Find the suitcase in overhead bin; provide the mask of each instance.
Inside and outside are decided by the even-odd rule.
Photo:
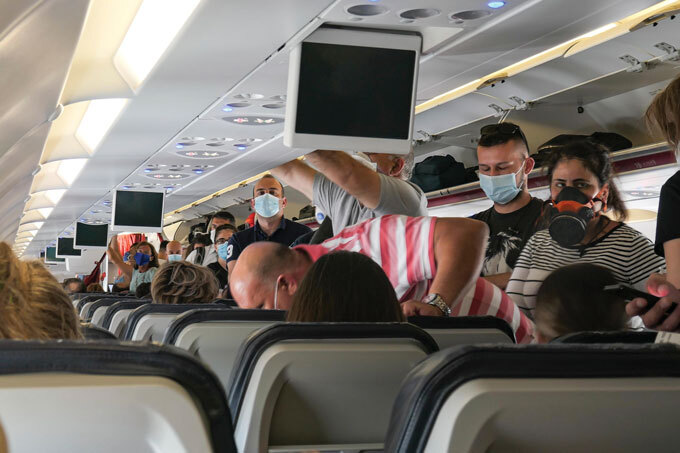
[[[411,181],[421,187],[424,192],[428,192],[458,185],[465,184],[467,179],[466,170],[463,164],[457,161],[449,154],[444,156],[430,156],[415,166]]]

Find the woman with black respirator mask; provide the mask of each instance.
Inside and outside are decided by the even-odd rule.
[[[574,142],[554,150],[546,163],[550,185],[552,213],[548,229],[535,233],[524,247],[514,269],[506,291],[519,307],[532,318],[538,290],[542,282],[554,270],[573,263],[593,263],[610,269],[617,281],[631,285],[641,290],[645,290],[645,282],[651,273],[657,272],[665,266],[664,260],[654,253],[653,244],[639,232],[623,223],[628,213],[613,179],[613,171],[608,151],[603,147],[587,140]],[[602,214],[611,211],[615,221]]]

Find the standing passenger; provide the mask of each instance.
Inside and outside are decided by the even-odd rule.
[[[229,240],[227,247],[227,268],[230,275],[236,261],[243,250],[250,244],[261,241],[268,241],[290,246],[298,237],[311,231],[309,227],[284,218],[283,211],[287,203],[282,185],[273,175],[265,175],[255,184],[251,206],[256,213],[254,226],[233,235]]]
[[[540,227],[544,201],[530,196],[528,188],[528,176],[534,167],[534,161],[529,155],[529,147],[525,136],[520,127],[512,123],[499,123],[482,127],[477,150],[479,169],[480,186],[494,205],[488,209],[475,214],[471,218],[483,221],[489,226],[490,234],[482,274],[485,278],[500,288],[505,289],[520,252],[528,240]]]
[[[333,231],[336,235],[345,228],[365,220],[389,214],[397,214],[415,217],[427,215],[427,200],[421,189],[409,181],[414,161],[413,150],[405,156],[386,154],[368,153],[367,156],[373,166],[374,171],[348,154],[340,151],[318,150],[307,155],[306,160],[318,170],[315,170],[299,160],[294,160],[271,170],[273,174],[305,195],[332,220]]]

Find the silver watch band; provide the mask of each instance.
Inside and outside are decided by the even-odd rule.
[[[424,298],[424,302],[428,304],[436,307],[440,309],[445,316],[450,316],[451,312],[450,308],[444,301],[442,297],[438,294],[430,294]]]

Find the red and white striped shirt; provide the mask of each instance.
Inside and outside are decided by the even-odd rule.
[[[301,245],[294,248],[306,252],[313,261],[333,251],[352,251],[361,253],[371,258],[382,267],[393,286],[400,301],[421,300],[429,291],[436,272],[434,245],[434,232],[436,217],[411,217],[396,215],[388,215],[368,220],[344,229],[337,235],[317,245]],[[533,329],[532,323],[503,291],[483,278],[479,278],[474,286],[452,309],[452,316],[480,316],[489,315],[498,317],[506,321],[512,328],[518,343],[530,342]]]

